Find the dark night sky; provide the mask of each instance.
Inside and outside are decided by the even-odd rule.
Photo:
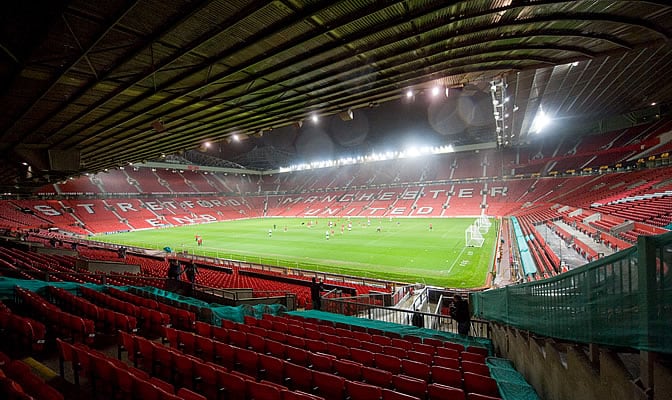
[[[376,107],[353,110],[354,118],[350,121],[343,121],[336,115],[321,117],[317,124],[307,119],[301,128],[294,126],[287,126],[265,133],[262,138],[251,138],[243,142],[227,144],[223,142],[213,155],[232,160],[256,147],[271,146],[295,154],[298,162],[334,159],[345,156],[365,155],[373,151],[377,152],[400,150],[411,146],[460,145],[494,140],[494,124],[490,94],[483,91],[451,89],[449,97],[443,97],[437,101],[421,94],[411,102],[404,99],[387,102]]]

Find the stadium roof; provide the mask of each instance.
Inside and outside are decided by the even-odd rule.
[[[41,0],[3,2],[0,14],[0,144],[0,191],[24,191],[82,172],[93,172],[198,147],[204,140],[221,141],[237,135],[259,135],[274,128],[298,124],[312,114],[331,115],[369,107],[401,98],[408,87],[420,93],[436,83],[451,89],[503,80],[517,111],[506,124],[512,141],[526,137],[540,105],[552,116],[611,116],[672,100],[672,80],[665,77],[672,64],[672,8],[668,1],[562,1],[532,0],[426,1],[302,1],[108,0]]]

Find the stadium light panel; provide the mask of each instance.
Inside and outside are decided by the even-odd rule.
[[[538,134],[539,133],[546,127],[551,123],[551,120],[541,108],[540,108],[532,124],[532,131]]]

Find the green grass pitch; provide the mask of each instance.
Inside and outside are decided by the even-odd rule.
[[[475,218],[392,218],[351,218],[352,229],[348,230],[348,220],[344,218],[262,218],[175,227],[96,236],[93,240],[158,249],[168,246],[175,251],[186,251],[197,254],[267,264],[414,283],[418,282],[442,287],[463,288],[481,287],[484,283],[493,255],[498,226],[496,219],[491,219],[492,225],[481,248],[465,247],[465,229],[474,222]],[[203,242],[202,246],[197,246],[195,235],[201,235]],[[329,228],[331,237],[325,239]],[[328,228],[329,221],[335,225]]]

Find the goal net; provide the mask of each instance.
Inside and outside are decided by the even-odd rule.
[[[479,227],[480,232],[483,234],[488,233],[489,230],[492,225],[492,224],[487,216],[483,215],[481,215],[475,222]]]
[[[475,223],[469,226],[465,231],[465,247],[482,247],[484,240],[483,236],[480,229],[479,225],[475,221]]]

